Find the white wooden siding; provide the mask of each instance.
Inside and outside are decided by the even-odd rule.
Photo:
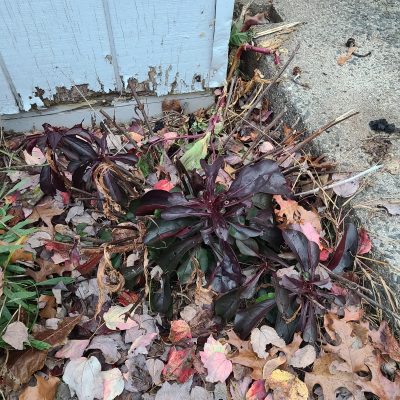
[[[86,95],[124,92],[130,79],[135,79],[141,88],[159,96],[203,91],[208,88],[222,85],[225,78],[229,37],[233,5],[233,0],[10,0],[0,0],[0,114],[9,114],[52,106],[79,95],[73,91],[76,84]]]

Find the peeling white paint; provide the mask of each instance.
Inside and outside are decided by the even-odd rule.
[[[170,0],[166,1],[150,0],[40,0],[32,1],[20,0],[0,0],[0,24],[2,31],[0,38],[0,49],[9,77],[0,74],[0,114],[16,113],[16,96],[19,100],[22,110],[29,111],[33,105],[40,108],[45,106],[36,92],[43,91],[43,99],[53,100],[58,88],[72,89],[73,85],[87,85],[90,92],[101,92],[120,91],[123,84],[126,89],[131,78],[143,83],[158,96],[170,94],[195,92],[222,85],[226,74],[227,52],[233,5],[233,0]],[[10,79],[17,95],[10,90]]]

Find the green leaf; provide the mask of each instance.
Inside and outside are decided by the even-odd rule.
[[[6,253],[10,252],[10,253],[15,251],[23,247],[22,245],[4,245],[4,244],[0,246],[0,253]]]
[[[68,277],[55,277],[57,278],[53,278],[46,280],[42,282],[35,283],[36,286],[51,286],[56,285],[61,282],[65,284],[66,285],[71,283],[74,282],[74,278]]]
[[[252,32],[250,31],[244,32],[240,32],[241,26],[241,24],[234,24],[232,27],[230,38],[230,42],[229,42],[231,46],[236,46],[238,47],[242,45],[251,41],[252,37]]]
[[[30,339],[29,342],[30,346],[39,350],[47,350],[51,348],[52,346],[49,344],[45,342],[35,339]]]
[[[207,151],[210,140],[211,133],[209,131],[204,137],[196,141],[185,153],[180,160],[184,167],[188,170],[194,170],[200,168],[200,160],[205,158],[207,154]]]
[[[137,165],[140,170],[145,178],[149,175],[153,166],[153,160],[151,154],[143,154],[137,163]]]

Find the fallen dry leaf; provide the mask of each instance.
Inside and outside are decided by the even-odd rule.
[[[320,218],[317,212],[307,210],[301,206],[294,200],[285,200],[279,195],[274,195],[273,198],[278,204],[280,208],[275,210],[275,213],[278,221],[285,226],[289,225],[293,229],[299,230],[305,234],[308,239],[320,245],[319,236],[322,230]]]
[[[125,282],[123,275],[114,268],[111,263],[110,256],[106,250],[104,250],[104,257],[100,260],[97,272],[97,280],[99,293],[98,302],[96,307],[96,311],[95,316],[99,314],[106,299],[106,295],[119,292],[123,289]]]
[[[339,340],[338,345],[328,344],[323,346],[324,351],[336,354],[344,361],[337,361],[335,364],[336,369],[345,372],[352,372],[356,373],[363,372],[368,373],[368,369],[365,363],[366,359],[369,359],[373,354],[374,349],[369,343],[365,343],[367,336],[363,338],[355,334],[354,326],[352,322],[347,322],[343,319],[339,319],[337,315],[331,313],[325,314],[324,323],[327,332],[332,340]]]
[[[169,337],[170,341],[175,344],[176,343],[184,339],[190,339],[192,338],[191,329],[187,322],[183,320],[176,320],[171,322],[171,327]]]
[[[162,384],[161,383],[161,374],[164,368],[164,364],[161,360],[157,359],[147,359],[146,361],[146,365],[153,382],[153,384],[158,385]]]
[[[360,255],[366,254],[370,252],[372,248],[372,243],[369,237],[368,233],[365,229],[361,228],[359,231],[359,242],[358,247],[357,254]]]
[[[266,362],[265,358],[261,360],[253,350],[251,346],[250,341],[242,341],[232,330],[227,332],[228,338],[228,343],[236,347],[239,352],[234,355],[229,356],[229,358],[232,362],[238,364],[251,368],[253,370],[251,377],[256,380],[259,379],[263,379],[263,368]]]
[[[264,379],[270,376],[275,369],[287,362],[287,357],[283,355],[278,356],[278,357],[271,359],[267,361],[266,362],[263,368],[263,377]]]
[[[129,315],[129,312],[132,312],[132,305],[129,305],[125,307],[119,306],[111,306],[109,310],[105,314],[104,312],[103,318],[107,327],[112,330],[126,330],[134,327],[138,325]]]
[[[112,400],[116,397],[120,395],[124,390],[124,380],[121,371],[117,368],[113,368],[113,369],[101,372],[101,376],[103,381],[103,394],[101,398],[104,400]]]
[[[66,358],[73,359],[80,358],[89,344],[90,340],[88,339],[79,340],[75,339],[76,340],[69,340],[61,349],[56,352],[55,357],[62,358]]]
[[[296,351],[291,358],[288,364],[296,368],[304,368],[312,364],[315,360],[317,355],[314,346],[313,346],[309,344],[305,346]]]
[[[355,400],[364,400],[365,398],[360,391],[359,387],[355,384],[354,377],[352,373],[336,371],[333,375],[330,371],[331,362],[337,361],[338,357],[334,354],[330,354],[328,353],[319,358],[314,363],[312,373],[306,373],[304,381],[311,394],[315,385],[320,385],[324,396],[324,400],[337,400],[336,391],[342,387],[348,389],[353,396]]]
[[[254,381],[246,393],[246,400],[263,400],[266,398],[267,394],[265,387],[265,380],[261,379],[259,380]]]
[[[39,271],[35,271],[31,269],[26,268],[26,274],[35,280],[35,282],[42,282],[46,280],[48,275],[56,274],[61,276],[65,272],[69,272],[75,269],[76,266],[69,262],[64,264],[64,266],[56,264],[53,262],[45,260],[39,258],[35,261],[39,266]]]
[[[166,380],[176,380],[180,383],[183,383],[189,380],[190,377],[194,374],[195,370],[192,368],[195,352],[193,347],[180,350],[177,350],[174,346],[169,351],[167,363],[164,368],[162,372],[163,375]]]
[[[148,352],[147,348],[146,347],[150,345],[153,341],[156,336],[157,338],[157,333],[147,333],[136,338],[133,342],[130,348],[128,353],[136,355],[141,354],[147,354]]]
[[[277,347],[284,347],[286,344],[284,340],[278,335],[274,328],[265,325],[258,328],[254,328],[251,333],[250,341],[253,349],[257,354],[261,358],[265,358],[269,355],[266,351],[266,345],[272,344]]]
[[[28,386],[23,390],[19,396],[19,400],[54,400],[56,395],[57,389],[60,382],[60,379],[54,376],[44,377],[40,375],[35,375],[36,379],[36,386]]]
[[[92,349],[97,349],[101,350],[107,364],[113,364],[117,362],[121,357],[121,353],[117,350],[125,347],[125,344],[123,343],[121,335],[118,333],[114,333],[116,334],[102,335],[95,336],[92,340],[90,344],[87,348],[87,350]]]
[[[41,295],[39,298],[39,307],[41,310],[39,313],[40,317],[45,318],[43,319],[55,318],[57,313],[56,306],[56,300],[54,296],[46,295]]]
[[[207,382],[224,382],[232,372],[232,362],[227,359],[226,355],[228,351],[227,344],[223,345],[219,341],[214,339],[212,335],[210,335],[204,347],[204,351],[200,352],[200,356],[204,366],[207,370],[208,374],[206,378]]]
[[[7,370],[6,375],[2,377],[5,386],[16,389],[21,385],[28,382],[32,375],[37,371],[43,368],[47,355],[48,351],[45,350],[41,351],[33,348],[29,348],[22,351],[10,351],[7,366]],[[63,345],[67,341],[67,337],[75,326],[79,323],[81,316],[80,315],[73,317],[66,317],[60,324],[56,331],[48,329],[40,332],[34,335],[35,339],[43,341],[54,347]]]
[[[52,198],[46,197],[37,204],[37,205],[33,207],[33,211],[28,217],[29,221],[36,222],[42,220],[46,225],[49,229],[49,232],[51,235],[54,229],[51,221],[53,217],[62,214],[64,211],[64,209],[59,207]]]
[[[341,54],[337,59],[337,64],[341,66],[342,66],[348,61],[352,58],[352,54],[355,52],[356,48],[357,47],[350,47],[345,54]]]
[[[360,181],[356,180],[355,181],[347,182],[333,188],[333,191],[338,195],[342,197],[347,198],[353,196],[357,191],[359,187],[359,182]],[[332,176],[332,180],[335,181],[340,181],[346,179],[350,177],[350,175],[344,174],[333,174]]]
[[[103,381],[101,373],[101,365],[97,358],[92,356],[91,358],[82,357],[72,360],[68,363],[64,371],[63,380],[69,387],[72,397],[75,393],[79,400],[92,400],[95,398],[103,398]]]
[[[9,324],[6,329],[2,337],[2,340],[17,350],[24,350],[24,343],[28,341],[28,328],[21,322],[17,321]]]
[[[399,343],[395,338],[392,333],[386,321],[382,321],[380,326],[378,330],[369,330],[368,334],[372,341],[375,347],[379,348],[382,353],[389,355],[390,358],[397,362],[400,362],[400,347]]]
[[[274,400],[308,400],[308,391],[307,387],[304,382],[300,381],[297,377],[288,372],[278,369],[273,371],[270,376],[266,378],[266,384],[269,388],[273,390],[273,394]]]
[[[190,390],[192,383],[190,379],[189,381],[181,385],[176,383],[171,384],[168,382],[164,382],[162,386],[156,395],[155,400],[174,400],[181,399],[181,400],[190,398]]]

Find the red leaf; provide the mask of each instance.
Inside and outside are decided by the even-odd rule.
[[[193,347],[180,350],[178,350],[174,347],[172,347],[169,353],[167,363],[164,368],[162,372],[166,380],[176,380],[180,383],[184,383],[193,375],[195,371],[192,367],[195,352]]]
[[[168,192],[172,190],[174,187],[174,185],[169,181],[165,179],[159,181],[154,185],[154,189],[168,191]]]
[[[191,331],[190,327],[186,321],[182,320],[171,321],[171,327],[169,337],[172,343],[176,343],[186,338],[191,339],[192,337]]]
[[[266,398],[267,394],[265,388],[265,380],[261,379],[253,382],[253,383],[249,389],[246,394],[246,400],[263,400]]]
[[[371,241],[367,232],[365,229],[361,228],[359,232],[359,244],[357,254],[360,255],[368,253],[371,251],[372,245]]]
[[[327,261],[330,255],[333,251],[333,249],[329,247],[327,248],[323,248],[320,253],[320,261]]]

